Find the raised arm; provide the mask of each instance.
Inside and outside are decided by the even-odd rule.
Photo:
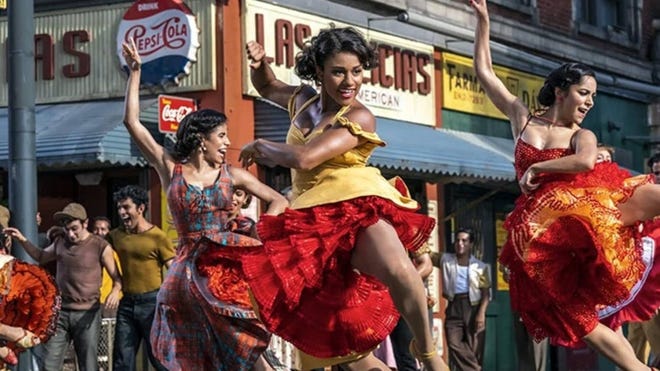
[[[355,147],[359,144],[360,139],[339,123],[335,123],[321,134],[304,145],[291,145],[259,139],[244,146],[240,155],[240,159],[245,168],[256,162],[267,166],[276,165],[295,169],[310,170],[328,160],[344,153]],[[375,117],[365,108],[351,110],[346,116],[348,120],[359,123],[364,131],[373,132],[375,128]]]
[[[507,116],[511,123],[514,140],[518,137],[529,114],[529,110],[521,100],[510,92],[503,83],[496,75],[493,69],[490,48],[490,23],[486,0],[470,0],[470,5],[474,8],[477,19],[477,23],[475,31],[474,52],[474,67],[477,77],[487,96],[499,110]]]
[[[141,71],[141,59],[134,41],[131,38],[130,43],[125,43],[122,45],[124,58],[129,69],[129,74],[125,99],[125,104],[124,123],[129,133],[136,144],[151,166],[153,166],[159,175],[163,187],[167,187],[172,169],[174,165],[174,160],[161,145],[157,143],[149,131],[142,124],[139,119],[139,95]]]
[[[53,243],[44,249],[37,247],[28,240],[22,233],[18,228],[8,227],[3,230],[9,237],[14,238],[19,241],[27,254],[33,259],[40,265],[43,265],[47,263],[56,259],[56,256]]]
[[[251,81],[254,86],[262,97],[274,102],[283,107],[287,108],[288,102],[295,91],[296,87],[287,84],[277,79],[265,58],[266,58],[264,47],[254,41],[249,41],[246,46],[248,57],[251,61],[250,65],[251,69]]]

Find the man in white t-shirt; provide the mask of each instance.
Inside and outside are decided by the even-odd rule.
[[[449,361],[459,370],[481,370],[484,346],[486,310],[490,297],[489,292],[491,285],[490,266],[472,255],[472,248],[474,241],[474,232],[466,228],[460,228],[455,234],[455,253],[434,254],[432,258],[434,265],[441,269],[443,280],[443,295],[448,301],[445,316],[445,332],[449,353]]]

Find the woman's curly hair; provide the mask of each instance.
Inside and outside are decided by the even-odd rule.
[[[200,146],[202,138],[206,138],[210,132],[214,130],[217,126],[225,125],[227,120],[225,114],[211,109],[203,109],[186,115],[180,123],[176,133],[176,142],[170,154],[178,161],[184,161],[189,158],[192,153]]]
[[[367,42],[361,33],[352,27],[335,28],[333,24],[329,29],[323,29],[315,36],[305,43],[303,49],[296,57],[295,73],[302,79],[314,81],[318,84],[320,82],[317,75],[317,67],[323,68],[325,60],[340,52],[347,52],[356,54],[364,69],[368,70],[378,66],[378,55],[375,46]]]
[[[556,97],[555,92],[555,88],[559,88],[563,91],[567,91],[571,85],[578,84],[584,76],[590,76],[595,78],[595,72],[589,67],[580,63],[566,63],[550,72],[545,81],[543,86],[540,90],[538,96],[538,100],[541,105],[548,107],[554,104]]]

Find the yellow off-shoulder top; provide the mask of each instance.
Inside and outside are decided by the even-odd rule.
[[[351,107],[346,105],[340,109],[335,116],[332,123],[347,128],[351,133],[359,138],[359,144],[352,149],[323,163],[311,170],[291,169],[293,198],[290,208],[297,209],[338,202],[365,196],[376,196],[387,199],[402,207],[413,210],[419,207],[416,201],[402,194],[389,182],[383,177],[377,168],[367,166],[367,162],[372,153],[377,147],[386,145],[376,133],[364,131],[359,124],[352,122],[344,116]],[[294,104],[295,93],[289,101],[289,112],[292,123],[288,132],[286,142],[292,145],[303,145],[322,134],[324,128],[316,128],[306,135],[293,123],[298,113],[302,111],[319,98],[318,94],[306,101],[296,112]]]

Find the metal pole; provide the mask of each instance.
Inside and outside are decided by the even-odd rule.
[[[37,200],[36,144],[35,133],[35,105],[34,38],[35,30],[33,1],[17,0],[10,0],[8,6],[8,34],[9,112],[9,204],[12,215],[12,222],[32,241],[37,242],[36,208]],[[18,371],[36,370],[31,352],[24,352],[20,354]],[[33,261],[19,244],[14,244],[12,251],[17,258],[27,261]]]

